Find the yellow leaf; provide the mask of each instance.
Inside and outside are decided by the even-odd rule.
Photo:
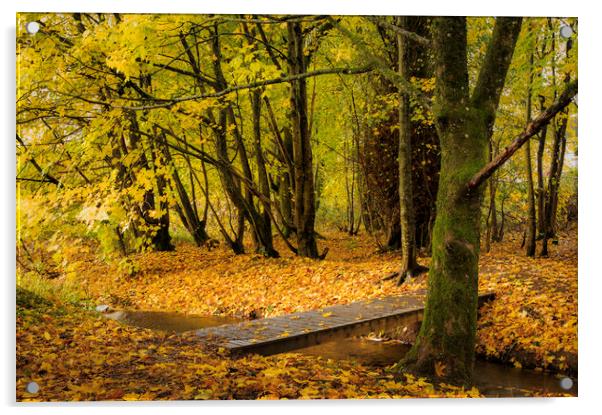
[[[444,363],[440,362],[435,362],[434,369],[435,369],[435,373],[437,377],[443,377],[445,374],[446,365]]]
[[[130,394],[123,395],[122,399],[128,401],[135,401],[139,400],[139,394],[132,393],[128,393]]]
[[[322,316],[325,317],[329,317],[334,313],[330,312],[325,312],[327,313],[323,313]]]
[[[199,390],[197,394],[194,397],[195,400],[208,400],[212,398],[212,394],[211,390],[205,389],[203,390]]]
[[[52,340],[51,339],[51,335],[46,331],[45,330],[43,337],[44,335],[44,338],[48,341]]]

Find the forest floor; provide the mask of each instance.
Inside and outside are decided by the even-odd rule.
[[[266,317],[390,295],[399,295],[426,287],[426,276],[397,287],[393,281],[382,282],[383,277],[397,269],[399,252],[376,253],[373,240],[366,236],[354,237],[331,231],[321,243],[330,249],[326,260],[316,261],[295,257],[279,245],[282,258],[268,259],[256,254],[234,255],[222,246],[210,251],[187,243],[179,243],[175,252],[138,254],[130,257],[133,268],[139,268],[135,275],[127,275],[115,264],[107,264],[91,253],[83,253],[73,259],[76,278],[68,275],[51,281],[40,281],[26,275],[19,279],[17,301],[17,400],[114,400],[189,399],[370,398],[425,397],[435,396],[480,397],[476,387],[468,390],[443,384],[435,385],[408,375],[397,381],[386,369],[367,367],[351,361],[339,361],[291,353],[268,357],[254,356],[231,360],[224,352],[204,349],[191,334],[174,335],[123,325],[88,310],[97,304],[107,304],[116,309],[170,311],[203,315],[250,316]],[[482,357],[521,367],[575,374],[577,369],[577,234],[573,232],[560,237],[549,258],[525,258],[520,247],[520,239],[509,237],[502,243],[493,244],[492,251],[481,255],[479,285],[481,291],[495,291],[496,299],[481,308],[478,326],[477,352]],[[40,385],[40,391],[34,394],[26,392],[26,385],[33,381]],[[420,262],[428,266],[428,258],[421,258]]]

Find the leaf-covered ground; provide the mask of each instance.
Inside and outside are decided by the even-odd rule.
[[[284,354],[271,357],[251,356],[233,360],[219,351],[210,351],[203,348],[193,334],[170,335],[122,325],[89,312],[82,312],[69,307],[57,309],[47,309],[18,306],[17,326],[17,399],[23,401],[106,400],[182,400],[223,399],[311,399],[435,397],[480,397],[477,389],[466,390],[448,385],[440,385],[436,388],[425,380],[407,376],[397,381],[383,369],[373,369],[355,363],[294,354]],[[26,391],[29,382],[36,382],[41,388],[35,395]]]
[[[324,243],[331,249],[325,261],[315,261],[287,255],[283,246],[280,251],[287,256],[277,259],[267,259],[255,254],[233,255],[222,248],[210,252],[188,244],[180,245],[176,252],[146,254],[135,257],[142,270],[137,277],[125,277],[100,265],[85,274],[85,287],[98,301],[116,306],[147,310],[177,311],[204,315],[208,314],[272,316],[389,295],[398,295],[427,286],[424,277],[398,288],[393,282],[382,282],[382,277],[397,269],[398,253],[377,254],[370,238],[351,238],[343,234],[331,234]],[[493,245],[492,251],[481,255],[480,291],[495,291],[496,300],[482,308],[479,323],[478,352],[493,358],[531,367],[565,370],[577,351],[577,235],[563,235],[558,246],[553,246],[550,258],[528,258],[523,255],[519,239],[510,237],[505,242]],[[429,264],[427,257],[420,262]]]
[[[577,374],[577,292],[577,243],[576,234],[569,237],[560,238],[559,245],[554,247],[549,258],[528,258],[517,253],[517,249],[520,245],[520,240],[513,240],[496,246],[494,251],[481,257],[481,289],[495,291],[496,299],[482,307],[477,334],[477,352],[494,359],[512,363],[518,367],[523,366]]]
[[[47,300],[30,295],[28,290],[19,296],[17,315],[17,400],[207,399],[310,398],[372,398],[426,396],[479,396],[476,389],[468,391],[443,385],[435,387],[422,379],[406,378],[396,382],[386,370],[366,367],[356,363],[290,354],[267,357],[254,356],[235,360],[216,351],[205,350],[190,335],[169,335],[122,325],[53,298]],[[391,282],[382,282],[382,277],[397,268],[397,253],[375,254],[373,242],[367,238],[351,238],[341,234],[328,234],[329,256],[323,261],[313,261],[286,255],[278,259],[267,259],[255,254],[233,255],[221,247],[211,251],[182,243],[175,252],[136,255],[133,259],[142,269],[136,276],[123,276],[115,265],[107,265],[88,255],[80,257],[78,279],[81,291],[95,304],[106,303],[116,308],[171,311],[239,316],[270,316],[406,292],[425,287],[425,277],[400,287]],[[478,333],[478,353],[515,365],[566,371],[576,369],[577,333],[577,252],[576,236],[562,238],[549,258],[527,259],[520,252],[520,241],[512,240],[494,245],[492,253],[481,255],[480,290],[494,290],[497,299],[481,308]],[[42,387],[37,395],[26,393],[26,385],[33,380]],[[51,284],[63,284],[60,278]]]

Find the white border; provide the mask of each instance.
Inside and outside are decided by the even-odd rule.
[[[602,265],[598,260],[602,236],[598,211],[602,205],[599,191],[602,174],[599,167],[602,154],[599,122],[601,67],[598,40],[602,38],[599,28],[602,24],[601,18],[592,2],[547,0],[543,1],[507,0],[495,2],[473,2],[466,0],[405,1],[401,0],[224,0],[220,2],[203,0],[156,1],[148,0],[105,0],[101,2],[89,2],[80,0],[14,1],[2,1],[2,50],[0,70],[2,74],[1,116],[4,135],[1,140],[3,161],[1,165],[2,225],[0,229],[1,252],[4,257],[3,295],[2,342],[2,400],[10,413],[36,410],[45,413],[112,413],[124,411],[148,414],[163,413],[167,410],[198,412],[305,414],[318,410],[363,413],[374,407],[380,412],[401,411],[437,412],[456,410],[464,414],[477,413],[507,414],[518,409],[548,413],[588,413],[599,404],[602,349],[599,322],[600,309],[596,306],[602,293],[601,281]],[[579,398],[567,399],[518,399],[466,401],[462,400],[349,401],[299,402],[147,403],[124,405],[102,403],[88,404],[14,406],[14,315],[15,157],[14,146],[15,78],[14,39],[15,15],[16,11],[90,11],[164,13],[242,13],[339,14],[393,14],[571,16],[579,16],[579,75],[581,82],[579,98],[579,165],[580,169],[579,188],[579,355],[580,359]]]

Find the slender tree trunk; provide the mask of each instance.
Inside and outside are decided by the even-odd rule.
[[[536,194],[537,198],[537,217],[538,239],[543,239],[545,232],[545,193],[543,170],[543,158],[545,150],[546,137],[547,133],[547,124],[542,130],[539,136],[538,142],[537,161],[537,190]],[[543,111],[545,106],[545,97],[540,96],[540,111]]]
[[[279,161],[284,166],[283,171],[278,178],[278,198],[282,220],[282,232],[284,237],[288,237],[294,232],[294,224],[292,196],[294,187],[294,173],[293,158],[292,137],[290,128],[286,127],[281,135],[269,98],[265,97],[263,98],[268,115],[269,125],[273,135],[279,157]]]
[[[170,251],[176,248],[171,242],[171,237],[169,231],[170,221],[169,210],[169,206],[166,193],[167,185],[167,181],[164,175],[158,171],[158,163],[164,164],[165,162],[159,155],[155,145],[155,140],[151,140],[149,144],[149,153],[152,163],[152,168],[156,183],[156,191],[158,198],[158,203],[154,196],[154,193],[149,192],[146,194],[152,194],[152,198],[148,199],[148,210],[145,217],[146,222],[156,229],[152,235],[151,241],[153,249],[157,251]],[[158,212],[157,218],[151,216],[150,211],[154,210]]]
[[[485,245],[484,249],[486,253],[490,252],[492,235],[491,234],[491,215],[492,211],[491,206],[491,202],[490,204],[486,221],[486,228]]]
[[[163,154],[167,162],[171,168],[172,178],[179,201],[176,208],[181,218],[183,223],[198,246],[204,244],[209,238],[205,229],[205,221],[200,220],[197,212],[183,184],[170,152],[165,134],[161,135]],[[195,183],[192,179],[190,183]]]
[[[566,150],[567,140],[566,133],[568,118],[568,110],[566,114],[567,118],[564,121],[563,130],[561,140],[561,146],[559,160],[559,165],[557,174],[555,182],[556,189],[555,190],[555,196],[553,200],[552,211],[552,220],[551,220],[553,232],[556,236],[557,224],[557,215],[560,185]]]
[[[174,249],[169,232],[169,210],[165,195],[166,182],[164,177],[157,173],[156,164],[156,157],[155,150],[153,146],[154,140],[148,143],[147,148],[144,146],[138,121],[135,113],[130,113],[130,119],[131,123],[130,130],[130,145],[131,149],[130,154],[134,150],[139,151],[140,155],[136,163],[136,167],[144,171],[152,171],[155,182],[155,186],[144,191],[142,203],[138,204],[135,209],[141,221],[135,228],[135,232],[144,235],[145,240],[143,245],[157,251],[170,251]],[[158,217],[151,216],[151,212],[156,210],[160,213]],[[126,142],[122,140],[122,146],[126,151]],[[130,175],[136,177],[136,171],[130,171]],[[158,196],[159,202],[157,207],[157,196]]]
[[[312,152],[308,127],[306,79],[298,79],[291,82],[291,105],[293,133],[293,148],[295,189],[294,206],[298,255],[311,258],[319,258],[314,228],[315,216],[315,195],[313,177]],[[303,39],[301,23],[297,22],[287,22],[288,40],[289,74],[294,75],[305,73],[305,59],[303,51]]]
[[[530,141],[527,141],[525,145],[526,172],[527,174],[527,198],[528,202],[527,217],[526,241],[525,243],[526,255],[530,257],[534,257],[536,248],[536,219],[535,202],[533,184],[534,186],[532,174],[531,161]]]
[[[541,252],[541,256],[545,257],[549,255],[548,248],[548,239],[555,236],[555,216],[557,204],[559,186],[560,182],[564,155],[564,150],[566,143],[566,133],[569,111],[568,105],[561,112],[559,117],[557,116],[554,123],[554,139],[552,149],[552,156],[548,180],[548,188],[546,192],[546,200],[544,206],[544,232]],[[566,57],[568,59],[571,48],[571,41],[569,40],[566,46]],[[566,73],[563,84],[567,85],[570,81],[570,74]],[[553,78],[556,79],[555,62],[553,62]]]
[[[256,245],[256,250],[263,252],[265,256],[277,257],[278,253],[273,247],[271,229],[271,219],[266,224],[265,217],[270,215],[264,203],[264,212],[268,215],[263,215],[259,212],[254,204],[254,199],[250,187],[254,185],[253,176],[243,138],[236,121],[236,116],[231,104],[219,110],[219,119],[212,128],[214,132],[216,152],[220,164],[218,168],[223,187],[234,205],[249,223],[253,231],[252,235]],[[231,162],[228,155],[227,140],[228,123],[233,127],[232,131],[236,142],[244,179],[244,183],[240,183],[228,166]],[[214,56],[213,66],[217,87],[222,90],[228,87],[221,66],[221,47],[217,25],[214,26],[215,35],[212,39],[212,48]],[[254,131],[256,143],[260,138],[259,112],[261,107],[259,97],[257,95],[252,107],[256,116],[254,120]],[[268,193],[267,200],[269,200],[269,185],[265,168],[265,164],[263,164],[263,174],[260,170],[259,185],[259,193]],[[242,235],[242,228],[239,214],[239,230],[238,235]],[[242,245],[242,239],[233,245],[238,249],[238,245]],[[263,162],[263,156],[258,153],[259,161]],[[244,186],[244,193],[241,186]]]
[[[401,248],[401,233],[402,235],[400,220],[400,216],[398,211],[394,211],[394,217],[387,221],[386,232],[386,243],[384,247],[386,251],[393,251],[397,250]]]
[[[492,175],[489,181],[490,202],[491,214],[491,242],[499,242],[498,235],[498,229],[499,229],[497,217],[497,204],[496,200],[497,194],[497,182],[496,175]],[[494,143],[491,140],[489,146],[490,158],[490,162],[499,150],[499,141],[494,147]]]
[[[466,19],[462,17],[438,17],[433,19],[433,38],[437,84],[435,113],[442,151],[441,173],[437,201],[437,214],[433,234],[432,259],[428,282],[428,291],[423,321],[416,342],[401,364],[406,370],[456,383],[470,383],[473,369],[477,314],[480,207],[483,190],[482,185],[467,193],[467,184],[487,162],[488,145],[500,96],[522,21],[515,18],[498,18],[472,97],[469,97],[467,58]]]
[[[503,241],[505,226],[505,216],[504,205],[505,199],[502,199],[501,204],[501,221],[496,239],[497,242],[501,242]]]
[[[295,194],[294,167],[292,164],[293,156],[293,149],[292,134],[290,128],[286,127],[284,131],[284,149],[288,158],[291,162],[291,168],[284,172],[282,178],[283,187],[279,195],[281,208],[286,223],[284,227],[285,236],[288,236],[295,232],[294,225],[296,223],[294,213],[294,205],[292,196]]]
[[[408,276],[412,277],[417,268],[415,239],[416,233],[412,185],[412,154],[410,114],[410,101],[407,93],[400,92],[399,101],[399,147],[398,151],[399,183],[401,242],[402,259],[398,285],[404,282]],[[409,55],[407,49],[411,46],[407,45],[407,40],[398,34],[397,38],[398,56],[398,68],[400,77],[408,79],[408,61]],[[406,28],[406,17],[398,17],[399,27]]]
[[[251,92],[251,99],[253,118],[253,130],[255,149],[255,156],[258,174],[259,190],[266,199],[270,201],[270,187],[261,144],[261,90],[258,89]],[[271,257],[279,257],[278,252],[273,248],[272,227],[271,217],[267,206],[264,204],[261,209],[259,225],[257,228],[258,239],[261,241],[260,248],[264,255]]]
[[[526,255],[529,257],[534,257],[536,249],[536,217],[534,189],[534,185],[532,171],[530,140],[527,140],[525,147],[525,158],[527,178],[527,198],[528,202],[527,219]],[[531,122],[532,100],[533,66],[534,54],[534,49],[531,47],[529,66],[529,78],[527,92],[527,96],[526,113],[527,123]]]

